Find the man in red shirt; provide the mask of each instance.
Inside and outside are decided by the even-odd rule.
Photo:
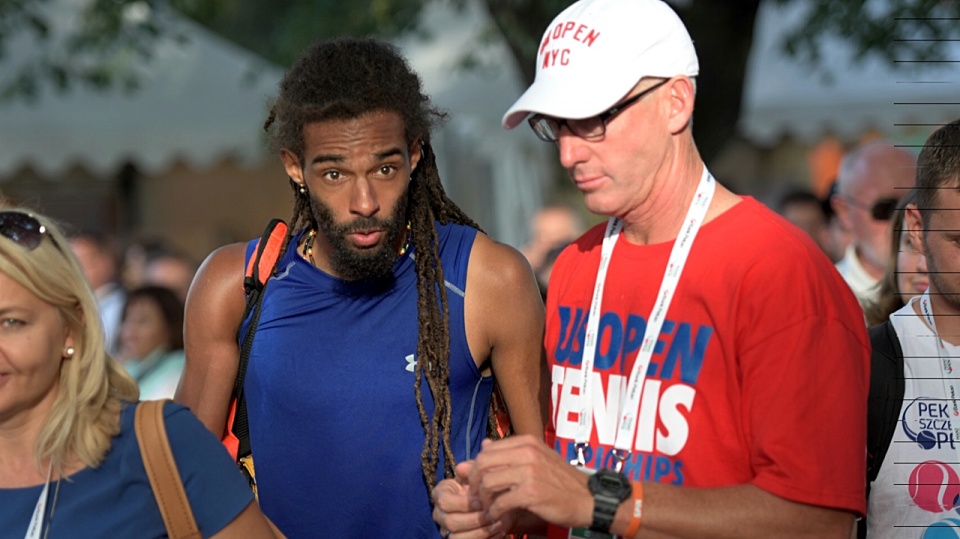
[[[547,444],[526,436],[486,443],[475,461],[458,466],[458,479],[444,481],[434,489],[435,518],[449,537],[486,537],[508,532],[546,533],[548,537],[849,537],[855,517],[864,513],[865,434],[869,347],[860,305],[826,257],[809,237],[753,199],[736,196],[714,180],[698,154],[691,132],[698,61],[690,37],[676,14],[660,0],[582,0],[558,15],[541,40],[536,81],[505,115],[504,126],[511,129],[527,119],[540,139],[557,143],[560,159],[592,212],[610,217],[561,253],[551,276],[545,344],[552,380],[552,428]]]

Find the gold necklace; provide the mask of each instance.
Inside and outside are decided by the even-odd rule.
[[[411,225],[410,221],[407,221],[405,229],[405,241],[398,254],[398,257],[406,253],[410,245],[411,229]]]
[[[317,233],[317,229],[311,229],[308,233],[303,248],[302,254],[306,258],[316,267],[316,263],[313,257],[313,246]],[[406,253],[410,246],[411,228],[411,224],[409,220],[406,225],[406,238],[404,243],[398,253],[398,257]]]
[[[313,256],[313,243],[317,233],[316,229],[312,229],[308,232],[306,241],[303,248],[303,256],[308,259],[315,267],[316,265]]]

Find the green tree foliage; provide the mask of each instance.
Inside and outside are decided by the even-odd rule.
[[[288,65],[313,39],[344,34],[389,37],[414,30],[429,37],[429,31],[417,25],[422,12],[435,4],[422,0],[89,0],[1,0],[0,5],[0,62],[15,42],[29,42],[37,52],[29,62],[0,70],[0,99],[34,96],[43,83],[65,92],[78,82],[102,89],[114,86],[136,89],[136,64],[149,61],[152,45],[159,39],[181,39],[164,16],[170,8],[183,13],[232,41],[279,64]],[[807,12],[783,38],[783,49],[815,70],[824,54],[821,37],[834,36],[853,44],[858,59],[873,53],[891,63],[904,64],[922,61],[960,61],[944,57],[945,43],[960,38],[960,0],[766,0],[781,4],[805,2]],[[672,0],[673,5],[688,26],[702,61],[695,131],[702,154],[709,161],[735,133],[754,24],[761,0]],[[534,79],[536,49],[543,31],[555,15],[572,2],[567,0],[477,0],[490,15],[492,24],[485,37],[503,36],[516,68],[528,82]],[[55,39],[54,27],[61,2],[81,7]],[[469,0],[432,0],[463,8]],[[465,66],[475,59],[464,58]]]
[[[417,22],[426,3],[422,0],[352,0],[348,1],[328,0],[171,0],[172,6],[234,42],[281,65],[289,65],[307,45],[317,38],[344,34],[389,37],[418,29]]]
[[[960,63],[960,58],[945,58],[945,45],[951,41],[960,41],[960,2],[953,0],[847,0],[838,1],[819,0],[811,2],[801,23],[783,37],[783,48],[792,56],[814,68],[818,66],[825,52],[820,38],[826,34],[842,38],[854,47],[855,59],[861,60],[871,53],[891,63],[897,64],[927,62],[931,61]],[[797,0],[772,0],[779,4],[788,4]]]
[[[89,0],[84,7],[75,2],[60,2],[56,0],[2,0],[0,4],[0,95],[0,101],[19,98],[32,99],[37,96],[42,85],[48,84],[58,91],[65,92],[80,84],[103,90],[114,86],[134,91],[138,85],[136,66],[151,59],[152,48],[158,39],[183,39],[144,3],[131,0]]]

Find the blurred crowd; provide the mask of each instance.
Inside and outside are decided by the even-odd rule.
[[[96,232],[79,231],[69,236],[69,246],[77,257],[84,275],[95,295],[103,324],[107,349],[137,382],[143,399],[173,398],[184,366],[183,318],[187,292],[197,268],[196,262],[183,251],[165,241],[154,239],[133,240],[122,246],[116,238]]]

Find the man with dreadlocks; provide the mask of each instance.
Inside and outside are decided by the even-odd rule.
[[[543,437],[548,383],[542,352],[544,314],[533,273],[517,250],[491,240],[443,193],[429,134],[445,115],[432,108],[418,78],[392,46],[369,38],[322,41],[307,49],[281,82],[279,96],[265,125],[293,186],[295,205],[288,244],[267,287],[244,385],[261,508],[290,537],[439,537],[439,531],[431,516],[430,490],[442,477],[452,477],[455,463],[474,458],[487,431],[489,405],[496,377],[515,431]],[[179,396],[215,434],[223,431],[239,353],[236,337],[245,304],[241,285],[244,265],[253,252],[251,243],[226,246],[208,256],[189,295],[186,316],[187,365]]]

